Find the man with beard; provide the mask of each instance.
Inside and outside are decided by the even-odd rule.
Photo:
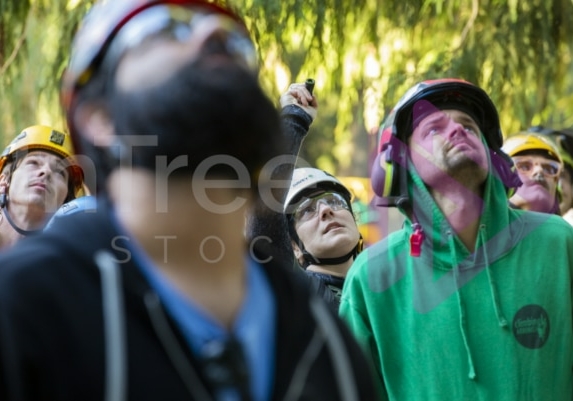
[[[563,162],[563,167],[560,175],[558,189],[560,197],[560,213],[564,219],[573,225],[573,129],[554,129],[542,126],[533,126],[529,130],[545,137],[549,138],[556,147]]]
[[[21,242],[0,259],[0,399],[13,400],[307,400],[373,400],[377,398],[365,358],[345,325],[330,311],[322,299],[311,294],[307,284],[268,249],[251,249],[267,242],[248,243],[245,239],[245,215],[251,212],[261,190],[272,188],[267,163],[284,152],[279,114],[258,83],[255,50],[242,21],[228,9],[201,0],[115,0],[96,3],[75,38],[63,85],[64,105],[72,137],[84,159],[83,168],[96,167],[97,212],[80,213],[60,218],[40,237]]]
[[[485,91],[471,83],[457,79],[439,79],[420,83],[407,91],[386,119],[381,129],[379,153],[372,170],[371,180],[380,206],[397,206],[406,218],[404,227],[361,252],[351,267],[344,284],[340,313],[371,358],[382,395],[378,400],[403,401],[516,400],[571,400],[573,395],[573,293],[573,229],[559,216],[513,209],[507,205],[507,189],[519,184],[508,156],[501,152],[502,138],[497,110]]]
[[[555,145],[546,138],[536,134],[524,132],[513,135],[505,140],[502,150],[512,158],[522,184],[509,199],[510,207],[546,213],[560,214],[559,204],[558,185],[563,166],[563,162]]]

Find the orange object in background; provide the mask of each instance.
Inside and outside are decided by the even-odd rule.
[[[336,176],[349,190],[352,194],[352,207],[355,214],[359,230],[363,237],[365,247],[369,246],[382,239],[391,232],[401,228],[403,221],[403,217],[397,209],[376,207],[373,203],[374,196],[369,177],[346,176],[346,177]]]

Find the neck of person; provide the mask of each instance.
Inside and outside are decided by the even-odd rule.
[[[482,197],[483,189],[481,185],[477,185],[472,187],[466,187],[458,186],[458,188],[443,192],[429,189],[435,201],[456,234],[470,252],[474,252],[480,222],[480,218],[484,207]]]
[[[519,194],[514,194],[509,201],[512,206],[517,209],[530,211],[534,211],[544,213],[553,213],[557,201],[554,197],[552,200],[549,196],[545,197],[538,197],[531,199],[526,199]]]
[[[2,219],[0,223],[0,249],[3,250],[11,247],[17,243],[23,236],[14,230],[12,226],[9,223],[4,215],[4,213],[2,210]]]
[[[245,255],[248,248],[244,235],[245,214],[251,204],[251,193],[227,188],[193,191],[201,186],[189,176],[157,180],[153,172],[142,169],[121,168],[112,173],[108,181],[108,190],[120,223],[137,241],[153,264],[179,291],[214,317],[225,327],[231,328],[246,293],[246,278],[247,268]],[[208,187],[210,183],[204,182],[204,187]]]
[[[346,276],[355,258],[351,257],[345,262],[340,264],[332,265],[319,265],[311,264],[305,269],[308,271],[330,275],[343,278]]]
[[[9,202],[6,208],[14,224],[19,228],[26,231],[33,231],[42,229],[47,218],[44,210],[33,205],[23,205],[11,202]],[[3,208],[1,212],[0,231],[0,249],[4,249],[12,246],[17,242],[24,237],[24,236],[16,231],[8,221]]]
[[[562,215],[563,219],[565,219],[569,224],[573,225],[573,208],[571,208]]]
[[[509,200],[509,202],[512,207],[516,209],[525,210],[532,210],[532,208],[530,204],[524,199],[521,196],[517,195],[513,195]]]

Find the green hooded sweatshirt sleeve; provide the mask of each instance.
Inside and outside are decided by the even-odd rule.
[[[479,231],[474,253],[469,252],[452,230],[418,175],[410,168],[408,173],[414,213],[425,232],[421,255],[416,257],[410,255],[411,220],[407,220],[403,228],[362,252],[353,264],[345,281],[340,312],[373,364],[385,399],[395,401],[516,401],[571,400],[573,396],[573,320],[572,316],[573,228],[559,216],[509,209],[502,182],[490,173],[485,183],[483,212],[480,217]]]

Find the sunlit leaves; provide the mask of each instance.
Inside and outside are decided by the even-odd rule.
[[[289,83],[311,77],[316,79],[316,94],[320,102],[319,117],[313,124],[302,154],[310,161],[335,173],[365,175],[368,169],[367,155],[374,142],[367,134],[376,127],[407,88],[420,80],[448,76],[460,77],[485,87],[499,109],[504,132],[510,133],[534,124],[550,124],[557,127],[573,125],[573,67],[571,62],[573,46],[573,2],[568,0],[332,0],[223,0],[243,16],[257,44],[262,66],[261,81],[270,96],[276,99]],[[61,120],[57,114],[59,77],[67,61],[70,41],[77,24],[92,2],[84,0],[0,0],[0,68],[4,67],[0,85],[1,126],[5,134],[35,122],[60,124]]]

